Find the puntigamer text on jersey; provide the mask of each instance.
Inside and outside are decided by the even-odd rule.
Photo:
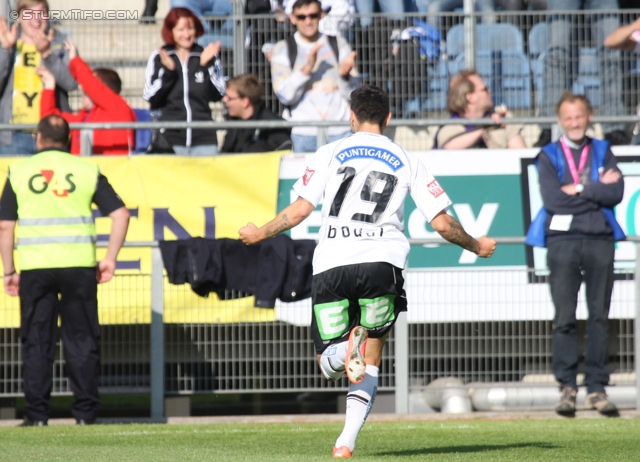
[[[358,146],[354,147],[351,147],[339,152],[336,156],[340,163],[342,164],[350,159],[361,158],[371,158],[382,161],[391,167],[395,171],[403,167],[405,164],[394,155],[385,150],[380,149],[367,146]]]

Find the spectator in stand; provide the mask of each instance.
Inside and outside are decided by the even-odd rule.
[[[204,29],[204,32],[197,42],[204,47],[211,43],[223,40],[232,40],[233,28],[233,22],[230,18],[223,21],[211,21],[204,19],[207,17],[224,17],[233,15],[233,0],[170,0],[169,4],[171,9],[178,8],[186,8],[192,11],[199,18]],[[219,27],[212,27],[214,22]],[[233,46],[227,42],[227,46]]]
[[[416,8],[419,12],[427,15],[429,23],[434,27],[438,29],[443,33],[451,24],[440,24],[444,17],[439,15],[446,12],[453,12],[454,10],[463,8],[464,4],[464,0],[416,0]],[[476,10],[482,13],[482,23],[490,23],[494,22],[493,16],[494,8],[494,0],[478,0],[476,3]],[[496,0],[498,3],[502,0]]]
[[[46,0],[18,0],[16,7],[18,19],[10,28],[5,17],[0,17],[0,123],[35,124],[40,121],[40,102],[42,87],[35,70],[38,66],[43,65],[54,75],[56,83],[55,93],[58,106],[62,111],[71,111],[68,101],[68,92],[77,88],[77,83],[71,75],[68,68],[69,59],[63,45],[64,37],[49,27],[48,18],[49,6]],[[0,131],[0,155],[33,154],[37,151],[32,131]]]
[[[394,0],[355,0],[355,10],[360,16],[360,26],[365,29],[373,23],[374,19],[371,15],[376,11],[376,5],[381,13],[385,13],[385,17],[394,20],[402,20],[405,12],[405,8],[402,1]]]
[[[354,17],[355,11],[354,0],[320,0],[322,9],[324,14],[319,23],[319,31],[323,34],[336,36],[342,34],[353,26],[354,22]],[[287,15],[291,15],[296,0],[285,0],[284,5],[284,10]]]
[[[219,55],[221,42],[211,43],[204,48],[194,42],[204,33],[202,24],[196,15],[188,8],[173,8],[166,16],[162,30],[162,35],[165,45],[152,54],[148,62],[143,96],[150,104],[152,111],[159,111],[159,121],[198,121],[211,120],[210,102],[220,101],[225,92],[225,82]],[[218,151],[216,131],[212,129],[160,129],[155,135],[152,145],[152,153],[174,153],[184,155],[215,155]]]
[[[40,104],[41,118],[53,114],[62,116],[68,123],[81,122],[136,122],[135,113],[120,94],[122,85],[121,80],[117,72],[108,68],[98,68],[93,71],[81,57],[77,55],[77,50],[75,46],[70,40],[65,40],[65,46],[70,60],[69,65],[70,72],[80,85],[85,93],[82,99],[82,107],[78,113],[64,112],[59,110],[55,104],[55,77],[46,67],[40,66],[36,70],[42,81],[44,88]],[[133,150],[135,141],[134,131],[129,128],[119,130],[96,130],[93,137],[92,154],[111,155],[127,155]],[[72,130],[71,135],[71,154],[80,154],[81,146],[81,137],[80,130]]]
[[[319,22],[323,14],[319,0],[297,0],[293,7],[293,12],[290,16],[291,23],[299,30],[292,36],[293,40],[283,40],[277,43],[274,49],[271,61],[271,68],[274,91],[279,100],[285,105],[284,118],[288,120],[315,122],[323,120],[342,121],[349,121],[349,102],[351,92],[361,85],[355,67],[356,53],[352,51],[347,42],[340,36],[334,38],[319,33]],[[317,148],[317,128],[313,126],[293,128],[291,136],[295,152],[314,152]],[[349,127],[329,127],[329,143],[347,136],[350,132]],[[290,58],[291,45],[295,48],[294,60]]]
[[[140,21],[141,24],[155,24],[155,15],[158,9],[158,0],[145,0],[144,7]]]
[[[575,76],[573,69],[579,67],[572,64],[571,55],[578,56],[578,47],[584,45],[572,39],[575,21],[579,18],[578,11],[589,20],[591,27],[591,40],[598,49],[597,53],[600,72],[600,116],[618,116],[625,113],[622,98],[622,80],[619,51],[606,48],[604,44],[605,38],[619,26],[616,10],[618,10],[618,0],[556,0],[548,2],[546,53],[544,66],[543,85],[544,89],[541,116],[552,117],[555,113],[555,105],[560,99],[564,91],[571,88]],[[603,125],[606,139],[613,145],[628,144],[630,139],[624,131],[624,123],[608,123]],[[550,128],[544,128],[535,146],[541,147],[552,141]],[[561,11],[574,11],[571,15],[559,13]],[[610,13],[597,13],[604,10]]]
[[[242,74],[229,79],[226,86],[226,94],[222,99],[228,110],[227,120],[284,121],[266,107],[263,100],[264,88],[257,76],[250,74]],[[220,152],[227,153],[255,153],[291,148],[290,128],[275,128],[271,129],[261,128],[244,128],[240,129],[228,129]]]
[[[501,149],[510,148],[514,149],[527,147],[521,134],[523,125],[502,125],[502,118],[512,117],[504,105],[494,109],[490,89],[474,69],[462,71],[451,79],[447,96],[447,106],[452,118],[461,119],[474,119],[490,117],[494,120],[495,124],[486,126],[468,125],[463,124],[442,126],[436,134],[435,147],[439,149],[459,149],[480,148]]]

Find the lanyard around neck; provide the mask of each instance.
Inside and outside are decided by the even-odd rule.
[[[563,136],[560,141],[566,159],[575,185],[580,182],[580,176],[586,164],[588,156],[589,148],[589,143],[587,142],[583,148],[580,157],[579,165],[577,169],[573,157],[572,153]]]

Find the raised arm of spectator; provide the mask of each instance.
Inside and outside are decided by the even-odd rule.
[[[149,59],[146,70],[145,77],[145,83],[143,93],[143,98],[150,103],[152,109],[156,109],[164,106],[169,92],[178,79],[178,74],[171,57],[162,49],[154,52]],[[174,67],[170,67],[172,62]]]
[[[361,82],[356,69],[356,52],[352,51],[348,43],[341,37],[337,37],[339,48],[339,67],[338,71],[341,78],[338,81],[339,88],[343,96],[348,100],[352,91],[361,86]]]
[[[82,122],[86,114],[82,111],[78,114],[63,112],[57,107],[55,94],[56,80],[52,73],[45,66],[39,66],[36,71],[43,83],[44,88],[41,95],[40,106],[40,112],[41,118],[52,114],[59,115],[64,118],[67,122]]]
[[[93,72],[89,65],[80,57],[76,55],[71,60],[69,66],[71,73],[81,86],[84,92],[91,100],[94,105],[106,109],[113,106],[115,101],[122,98],[101,81]]]
[[[13,65],[14,52],[14,48],[17,38],[17,24],[13,24],[10,28],[8,25],[5,16],[0,16],[0,89],[4,90]]]
[[[209,76],[210,92],[210,101],[216,102],[221,100],[226,92],[226,82],[219,54],[221,47],[221,42],[210,43],[203,51],[200,62],[200,66],[205,68]]]
[[[304,94],[307,84],[311,78],[311,73],[315,64],[319,44],[311,50],[304,66],[293,71],[294,63],[290,63],[288,53],[288,48],[285,40],[277,43],[273,51],[271,62],[271,70],[274,93],[283,104],[290,106],[297,104]]]
[[[630,24],[620,27],[615,30],[605,39],[604,44],[605,46],[610,48],[628,51],[633,51],[639,43],[632,36],[636,31],[640,31],[640,17],[637,20]]]
[[[54,34],[45,37],[44,41],[54,38],[50,42],[46,53],[43,53],[43,57],[42,64],[52,73],[55,78],[57,86],[66,92],[70,92],[78,88],[78,83],[71,74],[69,67],[70,58],[68,52],[65,48],[63,43],[64,39],[60,34]],[[44,35],[44,32],[39,33]]]

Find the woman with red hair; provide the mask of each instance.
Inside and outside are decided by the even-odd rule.
[[[150,104],[151,110],[159,113],[157,121],[204,121],[212,119],[209,103],[220,101],[225,93],[225,81],[219,56],[221,46],[220,42],[210,43],[205,49],[196,43],[196,39],[204,34],[203,25],[196,15],[187,8],[172,8],[165,19],[162,31],[162,37],[165,44],[151,55],[147,66],[143,96]],[[215,155],[218,151],[216,131],[209,129],[160,129],[156,134],[152,146],[152,153],[174,153],[184,155]]]

